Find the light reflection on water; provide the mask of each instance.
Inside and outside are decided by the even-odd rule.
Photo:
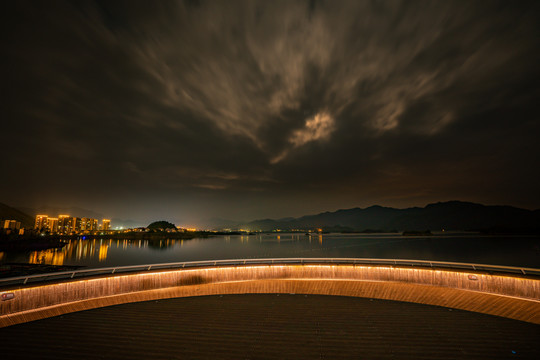
[[[174,239],[152,240],[118,240],[114,239],[90,240],[71,240],[64,248],[22,253],[0,252],[0,263],[23,263],[57,265],[81,265],[95,268],[100,267],[220,259],[249,258],[308,257],[339,257],[415,259],[480,263],[540,268],[540,237],[458,235],[421,237],[405,237],[394,234],[361,235],[355,234],[338,234],[310,235],[281,233],[283,234],[270,234],[221,236],[186,240]]]
[[[165,249],[178,243],[183,246],[183,240],[172,240],[168,239],[155,241],[135,240],[114,240],[110,239],[104,240],[97,240],[75,240],[69,241],[67,245],[60,249],[50,249],[30,252],[28,260],[28,263],[33,264],[62,265],[81,265],[86,265],[87,262],[95,262],[96,259],[99,263],[107,261],[108,252],[110,248],[126,250],[130,247],[145,248],[152,246]]]

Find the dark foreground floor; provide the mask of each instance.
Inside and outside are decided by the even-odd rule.
[[[0,329],[0,354],[3,359],[79,359],[83,358],[132,359],[220,359],[268,359],[291,358],[328,359],[342,358],[357,359],[396,358],[419,359],[513,359],[523,358],[540,359],[540,326],[523,322],[475,313],[431,306],[390,301],[342,297],[303,295],[233,295],[172,299],[115,306],[75,313]]]

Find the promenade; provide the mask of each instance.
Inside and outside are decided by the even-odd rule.
[[[488,315],[436,306],[365,298],[295,294],[248,294],[244,295],[222,295],[156,300],[119,305],[68,314],[0,329],[3,356],[7,359],[260,359],[512,359],[540,359],[540,325]]]
[[[525,269],[474,264],[465,264],[407,260],[361,259],[250,259],[149,265],[129,267],[87,270],[0,280],[3,294],[12,298],[0,303],[0,327],[7,326],[78,311],[127,303],[171,298],[231,294],[290,294],[331,295],[402,301],[471,311],[540,324],[540,280],[535,269]]]

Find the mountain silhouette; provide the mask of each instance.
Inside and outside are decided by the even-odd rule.
[[[280,229],[284,230],[321,228],[325,230],[334,231],[346,230],[353,231],[380,230],[384,231],[429,230],[463,230],[507,232],[540,231],[540,210],[530,210],[507,206],[488,206],[476,203],[457,201],[448,201],[429,204],[423,208],[417,207],[402,209],[378,206],[372,206],[364,209],[360,208],[345,209],[284,220],[274,220],[270,219],[256,220],[243,225],[253,230],[266,230]]]
[[[0,203],[0,222],[1,220],[0,226],[4,227],[3,220],[16,220],[21,222],[21,226],[27,228],[32,228],[34,225],[34,217],[22,211],[2,203]]]

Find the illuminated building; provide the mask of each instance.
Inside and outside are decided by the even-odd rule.
[[[64,214],[62,215],[58,215],[58,218],[51,218],[46,215],[37,215],[34,228],[42,232],[47,231],[51,233],[66,234],[66,235],[73,234],[77,234],[84,232],[96,231],[100,228],[97,219],[84,217],[82,218],[74,217]],[[103,219],[103,224],[101,228],[105,230],[110,230],[110,219]]]
[[[48,226],[48,215],[38,215],[37,214],[34,228],[40,231],[44,231],[47,230]]]
[[[98,230],[98,219],[88,218],[82,217],[81,220],[80,231],[87,231]]]
[[[91,230],[98,230],[98,220],[96,219],[90,219],[91,227],[90,231]]]
[[[48,230],[52,233],[57,233],[58,231],[58,218],[48,218]]]
[[[72,226],[73,232],[78,233],[81,231],[81,225],[82,223],[81,218],[73,217],[72,220]]]
[[[6,220],[5,219],[3,228],[5,229],[9,229],[16,230],[20,229],[20,227],[21,223],[19,221],[15,220]]]
[[[58,232],[62,234],[67,234],[71,233],[72,229],[72,218],[68,215],[59,215],[58,220]]]
[[[80,227],[80,231],[84,231],[89,230],[90,225],[89,221],[91,220],[88,218],[84,217],[79,220],[81,220]]]

